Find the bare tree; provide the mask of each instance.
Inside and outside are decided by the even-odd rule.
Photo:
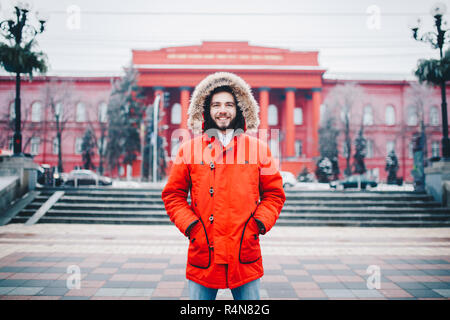
[[[65,126],[69,119],[73,117],[73,108],[70,107],[74,100],[75,87],[72,81],[65,81],[51,80],[42,87],[41,92],[44,102],[45,108],[49,109],[56,134],[58,150],[58,171],[63,173],[62,148],[62,137]]]
[[[350,165],[352,140],[351,137],[351,131],[354,131],[354,125],[358,125],[361,121],[362,113],[356,109],[356,106],[362,103],[366,96],[364,89],[360,86],[354,83],[346,83],[342,85],[339,84],[332,88],[323,103],[328,106],[328,110],[336,115],[336,117],[341,119],[342,126],[343,126],[342,130],[345,136],[344,141],[346,148],[346,168],[343,173],[347,176],[351,175],[352,170]]]

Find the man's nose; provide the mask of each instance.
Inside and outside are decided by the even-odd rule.
[[[224,104],[219,106],[219,110],[218,110],[220,113],[225,112],[227,112],[227,109],[225,105]]]

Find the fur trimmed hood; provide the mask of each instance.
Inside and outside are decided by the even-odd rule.
[[[211,93],[214,89],[223,86],[230,86],[236,98],[239,107],[245,120],[246,130],[250,131],[256,131],[259,125],[259,119],[258,115],[259,111],[259,106],[252,94],[250,86],[240,77],[235,74],[227,72],[218,72],[208,76],[197,85],[192,95],[188,111],[188,126],[195,134],[202,133],[204,117],[203,118],[205,100]]]

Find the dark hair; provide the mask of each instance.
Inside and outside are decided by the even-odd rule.
[[[205,100],[204,109],[204,131],[206,131],[213,128],[218,129],[217,125],[210,115],[210,106],[213,95],[217,93],[224,92],[230,93],[233,97],[236,107],[236,117],[234,120],[234,124],[233,129],[235,130],[242,129],[242,131],[245,131],[245,120],[240,107],[239,108],[238,102],[235,95],[230,86],[224,85],[226,86],[221,86],[214,89],[208,96]]]

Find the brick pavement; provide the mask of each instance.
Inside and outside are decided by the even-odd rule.
[[[38,224],[31,226],[17,225],[0,226],[0,299],[189,299],[185,271],[187,240],[172,226],[79,225]],[[450,299],[450,228],[413,229],[409,228],[274,227],[268,235],[261,237],[265,273],[261,283],[261,299]],[[229,290],[219,290],[218,299],[233,299]],[[373,276],[379,270],[380,288],[369,289],[368,285],[376,285]],[[74,271],[80,271],[80,288],[76,287]]]

